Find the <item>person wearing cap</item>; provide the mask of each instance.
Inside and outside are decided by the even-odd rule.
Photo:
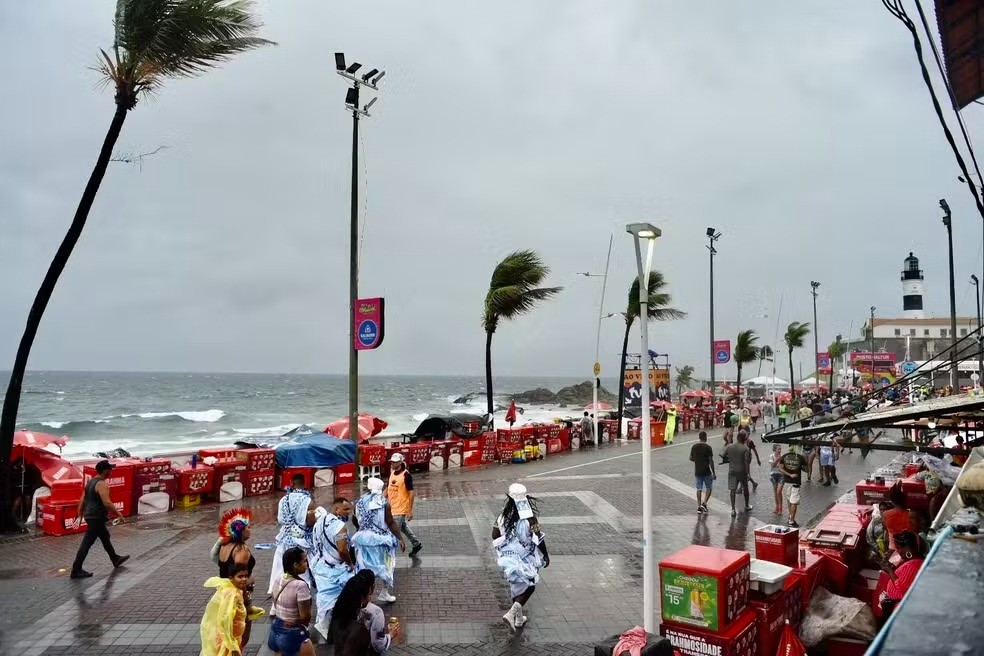
[[[117,554],[112,544],[107,524],[111,514],[116,516],[122,523],[123,515],[116,507],[110,497],[109,486],[106,481],[114,467],[108,460],[101,460],[95,466],[96,476],[86,482],[82,497],[79,501],[74,527],[79,527],[83,516],[88,526],[74,561],[70,576],[74,579],[91,577],[92,573],[84,570],[83,565],[90,549],[99,538],[115,569],[120,566],[129,559],[128,555],[121,556]]]
[[[390,457],[391,467],[391,472],[385,494],[390,506],[393,518],[400,530],[409,540],[412,546],[409,556],[415,558],[422,548],[422,544],[408,524],[413,518],[414,503],[415,499],[412,476],[407,469],[404,456],[397,451]]]
[[[382,584],[377,600],[383,603],[393,603],[397,598],[392,594],[397,544],[401,551],[405,551],[405,544],[400,534],[400,529],[394,519],[390,505],[383,494],[385,484],[381,479],[373,477],[367,481],[368,492],[358,499],[355,505],[355,518],[358,529],[351,541],[356,553],[356,566],[358,570],[367,569],[371,570]]]
[[[514,603],[502,618],[515,630],[524,625],[528,619],[522,611],[531,597],[539,580],[539,568],[549,566],[550,559],[544,538],[537,521],[536,499],[528,496],[526,486],[514,482],[508,489],[506,503],[492,530],[492,544],[498,556],[497,563],[510,587],[510,595]]]

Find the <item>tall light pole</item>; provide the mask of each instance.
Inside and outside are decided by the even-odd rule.
[[[810,281],[813,304],[813,328],[815,351],[815,378],[817,391],[819,392],[820,382],[819,375],[819,345],[817,315],[817,291],[821,283],[816,281]],[[830,393],[832,390],[828,390]]]
[[[593,389],[593,430],[596,448],[600,448],[601,442],[598,424],[598,390],[600,386],[600,375],[601,371],[600,356],[600,333],[603,319],[608,317],[603,316],[605,295],[613,241],[613,235],[611,235],[606,260],[605,273],[600,276],[603,280],[600,300],[598,308],[598,316],[596,338],[596,348],[595,361],[593,367],[594,382]],[[599,277],[598,275],[586,272],[579,274],[588,277]],[[618,385],[621,391],[621,380]],[[621,416],[618,421],[621,425]]]
[[[958,358],[956,346],[957,339],[956,328],[956,313],[953,247],[951,212],[945,199],[939,199],[939,205],[944,214],[942,221],[946,228],[948,241],[949,275],[950,314],[951,360],[950,385],[954,393],[959,392],[958,381]]]
[[[358,352],[355,348],[356,333],[355,320],[358,294],[359,248],[358,209],[358,158],[359,122],[361,117],[370,117],[369,110],[378,98],[373,97],[368,103],[360,108],[360,88],[365,87],[378,93],[377,83],[386,73],[375,68],[360,76],[355,75],[363,66],[356,61],[347,67],[344,53],[335,53],[336,73],[352,83],[347,91],[345,101],[346,109],[352,112],[353,122],[351,164],[350,235],[349,326],[348,339],[349,361],[349,435],[353,440],[356,450],[355,459],[358,463],[358,445],[359,441],[358,420]]]
[[[870,371],[870,377],[872,389],[872,393],[875,389],[875,369],[874,346],[874,317],[876,309],[875,305],[870,307],[869,339],[870,359],[871,370]]]
[[[977,308],[977,322],[978,326],[976,339],[978,346],[978,376],[984,376],[984,334],[982,316],[980,289],[979,278],[975,275],[971,275],[971,281],[975,288],[975,292]]]
[[[654,630],[654,560],[652,534],[651,461],[650,457],[651,445],[648,328],[648,280],[651,269],[655,240],[662,235],[660,229],[646,223],[634,223],[626,226],[626,231],[633,235],[639,283],[640,309],[642,395],[641,439],[643,491],[642,511],[643,515],[643,598],[644,628],[648,633]],[[644,238],[647,242],[647,255],[644,263],[642,256],[641,242]]]
[[[720,237],[722,233],[711,227],[707,227],[706,232],[709,242],[707,246],[709,251],[710,265],[709,285],[710,319],[709,342],[708,346],[710,359],[710,384],[712,396],[712,403],[716,395],[715,372],[715,362],[714,343],[715,339],[714,320],[714,257],[717,252],[715,248],[715,243]]]

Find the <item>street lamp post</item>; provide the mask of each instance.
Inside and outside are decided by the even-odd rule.
[[[815,351],[815,379],[818,392],[820,387],[819,370],[819,345],[817,315],[817,290],[821,283],[816,281],[811,281],[811,292],[813,303],[813,328]],[[833,391],[828,389],[828,392]]]
[[[709,275],[709,302],[710,306],[709,311],[710,316],[709,325],[709,346],[708,344],[710,359],[710,390],[712,394],[712,403],[716,395],[715,372],[715,363],[714,342],[715,338],[714,321],[714,257],[717,252],[714,245],[716,241],[720,238],[721,233],[712,227],[707,227],[706,232],[709,242],[707,246],[709,253],[710,260]]]
[[[954,393],[959,392],[958,381],[958,358],[956,344],[957,340],[956,329],[956,310],[952,230],[951,211],[945,199],[940,199],[939,204],[944,214],[942,221],[946,228],[948,241],[949,275],[950,314],[951,360],[950,385]]]
[[[977,319],[978,327],[977,331],[978,355],[978,375],[984,375],[984,334],[982,316],[980,289],[979,278],[975,275],[971,275],[971,282],[975,287],[975,291],[977,311]]]
[[[876,310],[876,306],[870,306],[869,338],[870,358],[870,378],[872,391],[875,391],[875,372],[874,339],[874,315]]]
[[[349,326],[348,339],[349,361],[349,435],[356,447],[355,461],[358,462],[358,443],[359,439],[358,424],[358,352],[355,348],[355,329],[356,303],[358,298],[359,244],[358,215],[358,158],[359,122],[361,117],[370,117],[369,110],[376,101],[376,96],[360,108],[360,88],[365,87],[378,93],[377,84],[386,73],[375,68],[360,76],[355,75],[363,66],[356,61],[346,67],[345,53],[335,53],[336,72],[352,84],[346,93],[345,104],[347,110],[352,112],[353,122],[351,164],[350,235]]]
[[[594,382],[593,387],[593,430],[596,448],[600,448],[601,442],[598,424],[599,407],[598,390],[600,386],[600,375],[601,371],[600,356],[600,334],[604,312],[604,302],[610,263],[613,235],[610,235],[610,239],[604,275],[599,276],[603,278],[601,294],[598,310],[598,316],[596,338],[596,351],[593,369]],[[598,274],[584,273],[579,274],[588,277],[599,277]],[[621,423],[621,416],[618,421]]]
[[[651,461],[650,456],[651,446],[648,325],[648,281],[655,241],[661,234],[661,230],[647,223],[634,223],[626,226],[626,230],[634,236],[634,244],[639,282],[640,308],[642,397],[641,437],[643,496],[642,512],[643,516],[643,597],[644,629],[648,632],[653,632],[654,610],[654,571],[652,535]],[[641,242],[644,238],[647,242],[647,253],[644,263],[641,250]]]

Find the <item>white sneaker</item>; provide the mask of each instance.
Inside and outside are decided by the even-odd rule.
[[[377,597],[378,601],[385,603],[392,603],[396,602],[397,598],[384,588],[379,593]]]
[[[522,608],[518,602],[514,602],[514,603],[507,612],[503,615],[503,619],[509,624],[511,628],[515,631],[518,625],[516,620],[521,616]]]
[[[519,613],[516,618],[515,625],[518,629],[527,623],[528,617],[522,614],[522,607]]]

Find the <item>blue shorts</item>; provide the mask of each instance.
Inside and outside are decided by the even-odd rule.
[[[695,486],[697,491],[705,490],[712,490],[713,486],[713,480],[714,480],[712,475],[708,475],[704,476],[695,476]]]
[[[824,448],[820,450],[820,458],[821,466],[834,466],[834,456],[832,450]]]
[[[274,617],[268,636],[267,647],[274,652],[278,652],[283,656],[297,656],[303,643],[309,639],[309,635],[306,627],[296,626],[290,627],[286,626],[282,620]]]

